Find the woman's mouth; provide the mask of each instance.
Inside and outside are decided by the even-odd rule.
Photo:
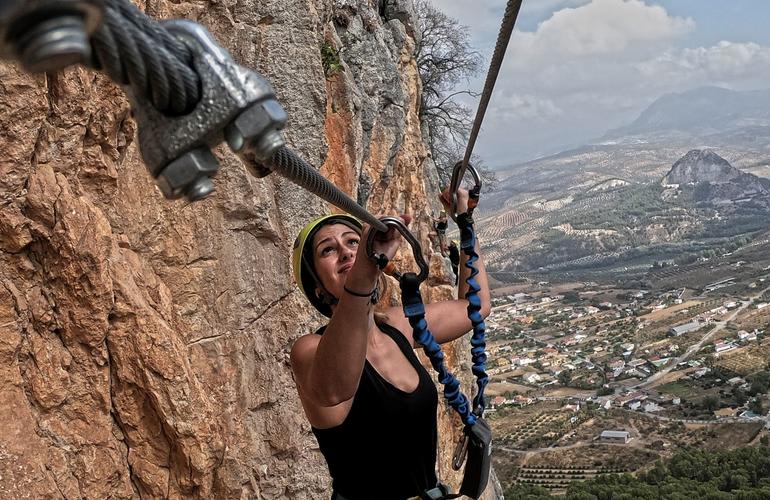
[[[338,272],[339,273],[341,274],[346,272],[350,270],[352,268],[353,264],[351,263],[343,266],[342,266]]]

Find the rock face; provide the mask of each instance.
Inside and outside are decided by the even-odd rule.
[[[122,92],[103,77],[78,68],[61,75],[32,77],[7,64],[0,66],[0,122],[3,128],[0,159],[0,498],[326,498],[330,489],[327,471],[295,393],[287,355],[294,340],[321,323],[290,279],[289,252],[294,237],[304,222],[330,209],[316,198],[278,177],[252,179],[234,156],[220,149],[221,168],[215,197],[191,205],[163,200],[142,164],[134,141],[136,126]],[[422,142],[417,112],[419,81],[413,54],[414,21],[411,1],[355,2],[345,0],[181,2],[148,0],[140,5],[156,18],[187,17],[208,26],[241,63],[258,69],[272,82],[290,116],[286,137],[291,147],[375,213],[408,213],[428,255],[430,216],[436,193],[435,171]],[[460,484],[447,459],[460,430],[459,420],[442,408],[440,476],[451,484]],[[452,292],[440,258],[431,257],[434,286],[424,291],[428,299],[449,297]],[[321,48],[328,46],[340,55],[339,69],[325,72]],[[465,342],[445,350],[452,366],[468,359]]]
[[[739,200],[759,197],[764,198],[770,193],[770,181],[742,171],[732,166],[727,160],[710,150],[692,150],[674,164],[672,168],[662,181],[663,185],[686,185],[695,186],[695,201],[715,203],[727,203]]]
[[[691,150],[674,164],[662,182],[666,184],[696,184],[700,182],[722,183],[729,182],[744,175],[741,171],[731,166],[729,162],[710,150]]]

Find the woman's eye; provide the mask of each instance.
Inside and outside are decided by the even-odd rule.
[[[352,239],[349,241],[349,245],[352,246],[358,246],[359,242],[359,239]]]
[[[324,256],[329,254],[335,249],[331,246],[327,247],[326,247],[321,250],[321,255],[325,255]]]

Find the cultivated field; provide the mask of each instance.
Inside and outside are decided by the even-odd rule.
[[[719,367],[730,371],[742,376],[748,375],[764,369],[770,362],[770,347],[766,346],[752,345],[729,352],[720,357],[715,364]]]

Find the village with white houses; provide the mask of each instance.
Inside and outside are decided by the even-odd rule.
[[[499,289],[493,299],[493,313],[488,320],[487,372],[491,380],[488,390],[490,418],[512,457],[526,453],[526,459],[519,467],[547,459],[553,451],[564,450],[567,455],[583,446],[606,446],[614,449],[602,466],[611,468],[619,455],[616,446],[623,446],[632,457],[623,463],[640,463],[665,455],[668,450],[708,441],[700,435],[750,442],[770,433],[769,399],[770,369],[770,282],[764,276],[736,289],[734,279],[705,284],[700,289],[676,288],[661,290],[616,288],[589,282],[564,284],[526,283],[500,294]]]
[[[554,391],[569,397],[594,401],[604,407],[612,405],[651,412],[662,409],[658,404],[679,405],[682,399],[675,394],[660,393],[661,381],[671,382],[684,380],[706,386],[709,373],[720,367],[728,369],[736,355],[770,363],[770,339],[761,328],[739,329],[732,324],[741,312],[762,314],[770,302],[745,303],[734,299],[704,302],[682,301],[683,290],[674,290],[656,296],[642,290],[627,296],[626,301],[600,302],[595,305],[574,305],[575,297],[571,293],[540,296],[520,293],[495,299],[495,313],[487,322],[489,337],[496,340],[489,348],[488,374],[496,381],[513,383],[528,388],[508,398],[501,394],[492,399],[492,408],[507,404],[522,404],[533,399],[528,393],[546,397]],[[724,381],[728,386],[749,389],[750,383],[737,375]],[[661,329],[659,322],[669,323],[671,316],[682,318],[675,326]],[[599,395],[589,396],[586,391],[594,390]],[[569,394],[568,388],[575,389],[574,394]]]

